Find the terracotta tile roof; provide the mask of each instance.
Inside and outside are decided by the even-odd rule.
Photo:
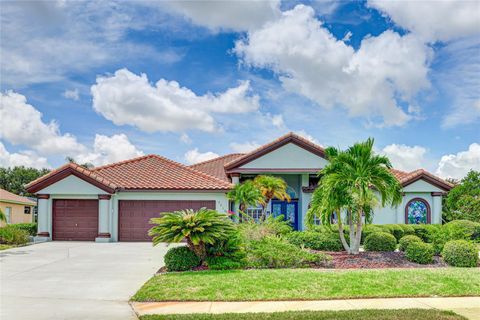
[[[292,132],[286,134],[271,142],[261,146],[258,148],[230,162],[225,164],[225,168],[228,170],[232,169],[257,158],[288,143],[291,142],[297,144],[306,149],[312,152],[317,154],[322,157],[324,157],[324,149],[320,146]]]
[[[418,180],[423,179],[435,185],[440,188],[444,189],[448,191],[454,187],[454,185],[434,175],[423,169],[419,169],[408,173],[400,171],[401,173],[399,177],[394,173],[397,177],[402,185],[405,186]]]
[[[8,202],[24,204],[29,205],[36,205],[36,202],[29,199],[25,197],[17,195],[6,190],[0,188],[0,202]]]
[[[391,173],[400,181],[403,178],[408,175],[408,172],[403,171],[395,169],[391,168],[393,169],[390,169]]]
[[[111,181],[117,185],[122,189],[133,190],[226,190],[232,187],[231,183],[207,174],[160,156],[156,155],[149,155],[92,169],[91,171]]]
[[[189,167],[199,171],[200,171],[215,177],[222,180],[229,182],[230,181],[225,171],[224,165],[239,158],[245,154],[239,153],[233,153],[222,156],[206,161],[195,164]]]

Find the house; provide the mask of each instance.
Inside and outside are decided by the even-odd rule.
[[[0,210],[5,214],[6,218],[6,222],[0,220],[0,226],[4,226],[5,224],[28,223],[34,222],[34,209],[36,206],[36,202],[29,199],[25,197],[17,195],[0,188]]]
[[[224,212],[235,209],[236,205],[229,202],[225,194],[236,184],[260,174],[267,174],[281,177],[288,183],[288,192],[293,200],[289,202],[273,200],[267,209],[274,215],[282,214],[290,220],[295,228],[301,230],[305,224],[304,218],[318,179],[317,174],[327,163],[323,148],[291,132],[247,154],[231,154],[190,166],[186,166],[157,155],[149,155],[104,166],[88,169],[71,162],[28,184],[27,190],[38,195],[38,240],[86,240],[102,242],[115,241],[149,241],[148,230],[151,226],[148,220],[162,212],[189,208],[196,209],[205,207]],[[376,208],[373,222],[381,224],[394,223],[441,223],[442,197],[452,188],[451,184],[419,168],[411,172],[392,170],[403,187],[403,202],[397,207]],[[255,217],[257,208],[250,208],[249,213]]]

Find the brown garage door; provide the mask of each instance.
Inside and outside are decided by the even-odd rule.
[[[57,199],[53,201],[53,240],[64,240],[87,241],[94,241],[98,233],[98,200],[74,200],[72,199],[64,200]]]
[[[197,210],[204,207],[211,209],[215,209],[215,201],[192,201],[186,200],[182,201],[170,200],[121,200],[119,203],[119,223],[118,225],[119,241],[151,241],[151,237],[148,236],[148,231],[152,226],[149,222],[150,219],[154,217],[159,217],[161,212],[170,212],[185,209],[192,209]]]

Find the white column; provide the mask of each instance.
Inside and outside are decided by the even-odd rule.
[[[436,193],[432,193],[432,206],[431,211],[432,209],[431,215],[432,213],[431,222],[433,224],[441,224],[442,222],[442,193],[440,193],[434,192]]]
[[[37,194],[38,202],[38,217],[37,215],[38,220],[37,235],[35,238],[35,242],[47,241],[50,240],[49,216],[49,200],[50,194]]]
[[[232,184],[236,185],[240,183],[240,174],[231,174]],[[239,203],[234,203],[233,209],[233,213],[234,212],[238,214],[239,210]],[[234,215],[234,222],[238,222],[238,217],[237,219]],[[229,208],[228,208],[229,210],[231,209]]]
[[[98,235],[95,241],[98,242],[110,242],[111,238],[110,229],[110,201],[111,195],[99,195],[99,209],[98,213],[100,218],[98,219],[99,223]]]
[[[309,185],[309,174],[302,174],[301,177],[301,184],[299,198],[299,208],[298,217],[299,221],[298,222],[299,230],[304,230],[305,228],[305,215],[308,209],[309,202],[311,197],[310,197],[306,194],[303,192],[302,187],[308,187]]]

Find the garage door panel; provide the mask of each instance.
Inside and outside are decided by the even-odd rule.
[[[98,233],[98,200],[55,199],[53,203],[53,240],[64,240],[87,241],[94,241]]]
[[[158,217],[164,212],[169,212],[186,209],[192,209],[197,210],[203,207],[211,209],[215,209],[215,201],[211,200],[204,201],[190,200],[121,200],[119,203],[119,220],[118,227],[119,241],[151,241],[151,237],[148,234],[148,230],[153,226],[149,222],[151,218]]]

